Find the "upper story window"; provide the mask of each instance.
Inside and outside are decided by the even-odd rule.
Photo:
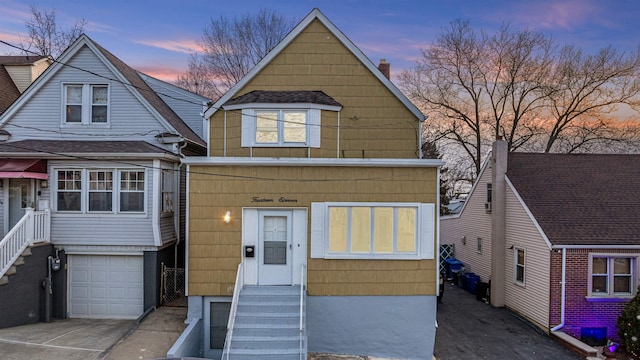
[[[255,144],[283,145],[292,144],[307,144],[307,139],[308,111],[292,110],[287,111],[279,110],[255,110],[256,119]]]
[[[590,272],[589,295],[595,297],[601,297],[632,296],[635,289],[636,273],[636,257],[631,257],[627,255],[610,255],[612,256],[594,254],[590,258]]]
[[[165,169],[162,172],[162,213],[173,213],[174,189],[173,190],[174,176],[174,171]]]
[[[57,186],[55,188],[56,194],[53,198],[56,200],[55,209],[59,212],[102,213],[143,213],[145,209],[145,178],[145,170],[134,169],[61,169],[56,171]]]
[[[109,117],[109,89],[108,85],[102,84],[64,84],[64,109],[63,122],[67,124],[107,124]]]
[[[321,111],[316,109],[290,109],[286,110],[278,109],[242,109],[242,146],[251,147],[320,147],[320,121]]]
[[[515,247],[514,250],[515,259],[514,260],[514,266],[515,278],[515,282],[523,285],[525,282],[525,249]]]
[[[396,203],[313,203],[312,208],[312,257],[342,259],[433,259],[434,235],[434,204]]]

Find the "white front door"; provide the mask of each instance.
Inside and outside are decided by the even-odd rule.
[[[258,238],[259,242],[258,261],[258,285],[292,285],[292,255],[293,251],[292,242],[292,211],[267,210],[259,211],[259,229]]]

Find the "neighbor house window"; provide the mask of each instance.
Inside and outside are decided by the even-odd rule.
[[[429,258],[433,255],[433,225],[434,219],[433,204],[359,203],[352,204],[330,203],[314,203],[312,207],[312,257],[337,258],[367,258],[371,259],[382,258],[412,259]]]
[[[591,277],[590,286],[590,295],[595,296],[629,296],[633,294],[634,290],[634,285],[635,257],[592,255],[591,260],[590,272]]]
[[[162,213],[173,213],[173,200],[174,196],[173,183],[174,174],[173,170],[162,170]]]
[[[482,238],[478,237],[477,240],[477,253],[482,254],[483,243]]]
[[[109,108],[109,89],[108,85],[100,84],[66,84],[64,87],[64,123],[71,124],[104,124],[108,123]]]
[[[112,211],[113,197],[113,172],[109,171],[89,171],[89,181],[88,198],[89,204],[88,211],[97,211],[101,212],[106,211]]]
[[[59,212],[66,212],[70,211],[88,213],[92,212],[107,213],[139,213],[145,211],[146,186],[146,174],[144,170],[138,169],[60,169],[55,171],[57,182],[55,189],[56,195],[52,194],[56,203],[54,208]]]
[[[57,170],[57,211],[81,211],[82,185],[82,174],[81,170]]]
[[[517,283],[524,284],[525,280],[525,250],[520,248],[514,248],[515,262],[515,279]]]
[[[144,211],[144,200],[145,178],[145,171],[120,171],[120,212],[140,212]]]

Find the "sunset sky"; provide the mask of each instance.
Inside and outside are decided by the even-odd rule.
[[[40,8],[55,9],[59,25],[69,27],[75,20],[84,18],[87,22],[85,32],[94,40],[136,69],[167,81],[174,81],[177,74],[185,71],[190,53],[198,48],[197,43],[206,25],[214,18],[239,16],[253,12],[261,7],[271,9],[298,22],[316,6],[375,63],[384,58],[392,65],[392,75],[411,67],[420,53],[419,49],[428,46],[442,29],[455,19],[469,19],[473,27],[491,32],[507,21],[513,29],[527,28],[540,30],[551,36],[560,44],[573,44],[589,52],[611,45],[620,51],[636,52],[640,41],[640,0],[553,0],[529,1],[509,0],[459,1],[393,0],[382,1],[366,0],[283,0],[275,1],[253,0],[219,1],[207,0],[121,0],[99,1],[75,0],[1,0],[0,5],[0,40],[18,45],[20,36],[25,36],[25,23],[30,17],[29,4],[35,3]],[[0,54],[8,54],[17,50],[0,46]]]

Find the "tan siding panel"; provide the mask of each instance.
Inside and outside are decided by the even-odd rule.
[[[233,284],[237,265],[241,259],[241,216],[243,207],[310,207],[311,202],[412,202],[435,203],[437,196],[435,192],[436,168],[353,168],[331,167],[257,167],[191,166],[189,234],[189,291],[190,295],[205,295],[216,296],[229,295],[226,284]],[[309,279],[309,291],[315,295],[434,295],[436,286],[436,260],[413,260],[409,261],[387,260],[334,260],[308,259]],[[232,213],[232,223],[226,224],[221,220],[226,210]],[[252,203],[253,197],[273,199],[272,203]],[[293,203],[278,203],[280,197],[297,200]],[[212,277],[207,275],[215,272],[222,272]]]

